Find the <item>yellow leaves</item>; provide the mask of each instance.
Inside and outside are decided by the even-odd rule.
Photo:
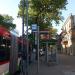
[[[57,29],[56,29],[52,27],[52,28],[49,29],[50,34],[55,34],[57,31]]]

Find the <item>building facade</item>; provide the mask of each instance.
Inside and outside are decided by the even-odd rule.
[[[62,39],[61,43],[62,45],[63,53],[70,55],[75,55],[75,15],[73,15],[71,14],[67,19],[64,24],[62,28],[62,36],[61,34]]]

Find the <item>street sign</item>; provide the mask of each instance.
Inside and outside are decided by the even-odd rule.
[[[37,31],[37,24],[32,24],[32,30],[33,32]]]

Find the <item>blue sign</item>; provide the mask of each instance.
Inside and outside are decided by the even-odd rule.
[[[32,29],[33,33],[35,31],[37,31],[37,24],[32,24]]]

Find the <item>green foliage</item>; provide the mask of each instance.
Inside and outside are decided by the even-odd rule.
[[[10,30],[14,29],[16,26],[17,25],[13,24],[13,18],[11,16],[5,15],[1,16],[3,15],[0,15],[0,26],[3,26]]]
[[[4,22],[9,23],[13,23],[13,22],[14,18],[13,20],[12,16],[7,15],[3,15],[4,19]]]
[[[29,24],[36,23],[41,26],[39,27],[41,28],[45,28],[43,27],[44,23],[47,28],[50,24],[52,24],[52,21],[55,21],[55,23],[59,24],[59,21],[63,19],[62,15],[61,17],[62,11],[60,10],[66,9],[67,0],[29,0],[29,8],[28,13],[29,11]],[[21,18],[22,14],[22,8],[23,10],[22,5],[23,1],[22,3],[23,0],[21,0],[19,6],[19,10],[18,14]],[[26,12],[26,7],[25,10]],[[48,26],[47,25],[48,23]]]
[[[4,17],[0,15],[0,24],[3,23]]]
[[[56,29],[52,27],[50,27],[49,30],[50,35],[53,37],[57,34],[57,29]]]
[[[28,37],[31,42],[34,42],[35,38],[33,33],[31,34],[29,34]]]
[[[29,4],[28,12],[29,16],[28,15],[29,18],[28,19],[29,21],[28,22],[31,27],[32,24],[36,24],[40,26],[40,30],[43,30],[47,28],[50,29],[48,28],[52,29],[50,31],[51,34],[55,35],[57,31],[57,30],[52,27],[52,25],[53,21],[56,25],[59,24],[60,21],[63,21],[62,10],[66,10],[67,0],[27,0],[29,1],[28,5]],[[23,16],[22,12],[23,14],[23,6],[22,8],[23,4],[23,0],[20,0],[19,7],[18,16],[21,17]],[[26,2],[24,2],[25,9],[24,11],[24,15],[26,18]]]

